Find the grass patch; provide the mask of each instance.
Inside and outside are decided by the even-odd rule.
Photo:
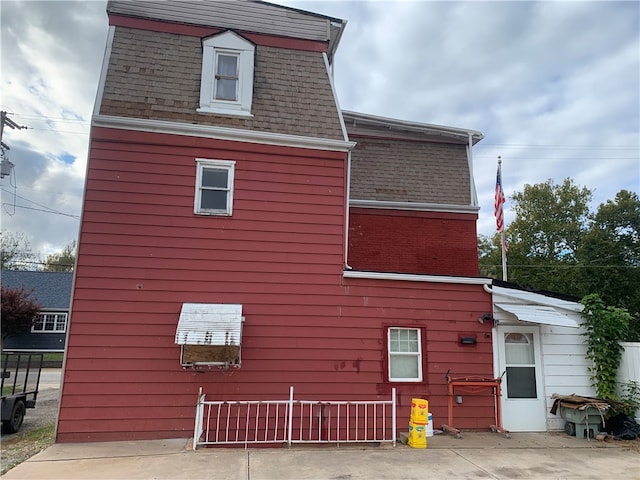
[[[8,471],[17,465],[27,460],[48,447],[54,443],[55,427],[55,423],[44,426],[23,435],[13,438],[7,436],[3,437],[2,456],[0,475],[4,475]]]
[[[12,384],[8,386],[4,386],[2,389],[2,396],[9,395],[11,395],[13,392],[13,384]],[[16,385],[16,391],[19,392],[21,391],[22,386],[20,385]]]
[[[39,428],[33,431],[26,434],[25,439],[30,442],[45,443],[47,447],[53,443],[55,431],[55,424],[51,424]]]
[[[61,362],[63,361],[64,353],[60,352],[58,353],[44,353],[43,356],[43,361],[47,362],[48,361],[57,361]]]

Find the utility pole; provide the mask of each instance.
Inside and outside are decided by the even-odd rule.
[[[2,141],[4,129],[5,125],[12,129],[26,129],[29,127],[19,125],[7,116],[7,112],[1,110],[0,115],[0,148],[2,160],[0,162],[0,178],[10,175],[14,166],[12,162],[10,162],[6,156],[6,151],[10,150],[9,146]]]
[[[0,111],[0,146],[4,149],[9,151],[9,147],[3,143],[2,138],[3,140],[3,134],[5,125],[12,129],[27,129],[27,126],[22,126],[18,124],[9,118],[6,111]]]

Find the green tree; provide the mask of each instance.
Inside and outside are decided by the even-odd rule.
[[[580,245],[577,256],[581,267],[577,273],[578,280],[584,293],[597,292],[605,303],[627,309],[633,315],[627,340],[640,341],[640,199],[636,193],[620,190],[613,201],[609,200],[599,206],[589,230],[584,236]]]
[[[30,298],[32,291],[28,291],[23,288],[15,289],[1,287],[1,297],[0,301],[1,305],[2,327],[0,349],[4,344],[4,340],[8,337],[24,333],[29,331],[38,312],[40,311],[41,307],[36,300]]]
[[[561,185],[556,185],[551,179],[544,183],[532,185],[525,185],[524,190],[516,193],[511,197],[516,215],[515,219],[506,229],[505,233],[509,241],[508,268],[508,280],[530,285],[540,288],[581,296],[580,288],[575,279],[575,268],[578,262],[577,251],[584,235],[588,228],[589,214],[589,203],[593,195],[589,189],[575,185],[571,179],[566,178]]]
[[[638,194],[624,190],[617,193],[614,199],[600,205],[595,213],[589,212],[590,190],[576,185],[567,178],[562,185],[556,185],[550,180],[543,184],[529,185],[512,197],[516,218],[507,228],[505,234],[509,244],[508,263],[508,279],[513,282],[581,297],[597,293],[605,304],[625,309],[631,314],[626,341],[640,341],[640,201]],[[480,275],[501,278],[501,254],[499,233],[491,237],[479,237],[478,242]]]
[[[32,252],[28,238],[22,233],[14,233],[3,229],[0,235],[0,265],[2,269],[15,270],[32,270],[39,261],[37,255]]]
[[[480,276],[499,279],[502,279],[502,261],[500,245],[500,234],[496,234],[492,237],[481,235],[478,236],[478,244],[479,266]]]
[[[48,255],[44,267],[44,271],[53,272],[71,272],[74,268],[76,257],[76,241],[74,240],[67,244],[61,252],[55,253]]]

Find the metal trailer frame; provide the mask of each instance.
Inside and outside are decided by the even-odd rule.
[[[2,432],[6,434],[16,433],[22,425],[27,408],[35,408],[37,399],[44,354],[31,352],[27,353],[19,353],[7,352],[2,354],[2,368],[0,376],[1,398],[0,416],[2,423]]]

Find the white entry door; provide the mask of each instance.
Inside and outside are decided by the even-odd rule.
[[[506,372],[502,381],[502,392],[501,403],[503,428],[515,432],[546,431],[546,408],[541,364],[541,351],[539,327],[535,326],[513,326],[505,325],[497,327],[498,363],[500,374]]]

